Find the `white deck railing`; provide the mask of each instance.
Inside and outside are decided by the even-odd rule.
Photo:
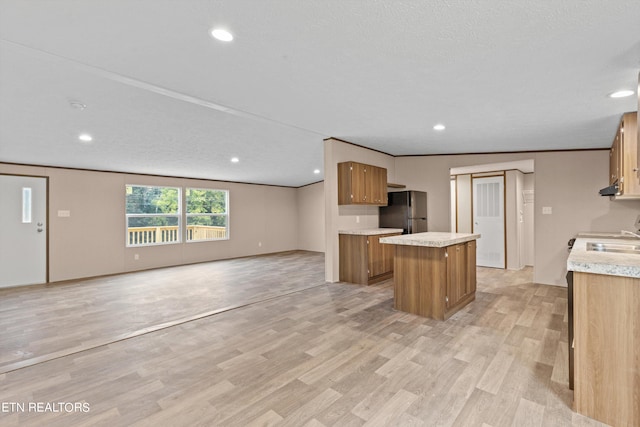
[[[178,230],[178,226],[158,226],[156,227],[128,227],[128,233],[127,242],[129,246],[133,246],[153,244],[179,242]],[[187,227],[187,241],[209,240],[216,239],[226,239],[226,227],[214,226],[191,225]]]

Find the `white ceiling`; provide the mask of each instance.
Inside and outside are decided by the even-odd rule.
[[[526,1],[466,0],[413,1],[387,0],[180,0],[0,0],[0,161],[298,186],[323,179],[323,139],[331,136],[396,155],[601,148],[610,145],[620,114],[637,109],[637,97],[611,99],[606,95],[621,88],[636,89],[640,62],[640,2],[636,0],[550,0]],[[226,27],[236,38],[228,44],[209,37],[212,27]],[[94,142],[85,145],[76,138],[81,131],[93,134]],[[88,105],[84,111],[69,107],[72,99]],[[441,121],[448,129],[436,133],[431,127]],[[240,163],[231,164],[232,156],[240,157]]]

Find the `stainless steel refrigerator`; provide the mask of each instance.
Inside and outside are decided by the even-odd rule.
[[[419,191],[403,191],[399,192],[388,192],[388,206],[380,207],[379,214],[379,226],[382,228],[403,228],[403,234],[421,233],[427,231],[427,193]]]

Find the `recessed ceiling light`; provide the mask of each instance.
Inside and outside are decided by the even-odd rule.
[[[445,130],[445,126],[442,124],[437,124],[433,126],[433,129],[437,131],[441,131]]]
[[[80,134],[78,137],[79,140],[83,142],[91,142],[93,138],[92,137],[91,135],[87,134]]]
[[[232,157],[231,160],[231,162],[236,163],[240,162],[239,161],[239,158],[235,157]]]
[[[229,32],[226,30],[220,28],[216,28],[211,30],[211,35],[216,39],[222,41],[228,42],[233,40],[233,35]]]
[[[620,90],[608,95],[612,98],[621,98],[630,96],[634,94],[635,92],[632,90]]]
[[[71,101],[69,102],[71,107],[78,110],[83,110],[87,108],[87,105],[79,101]]]
[[[316,169],[312,172],[315,174],[319,174],[320,172],[320,170],[318,169]]]

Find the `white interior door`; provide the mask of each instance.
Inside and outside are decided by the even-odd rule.
[[[46,178],[5,175],[0,175],[0,283],[0,287],[46,283],[46,276],[47,262],[46,258],[47,248],[47,213]]]
[[[481,238],[477,240],[477,265],[489,267],[505,268],[505,229],[504,206],[504,176],[493,176],[491,177],[473,178],[473,217],[474,233],[481,233]]]

